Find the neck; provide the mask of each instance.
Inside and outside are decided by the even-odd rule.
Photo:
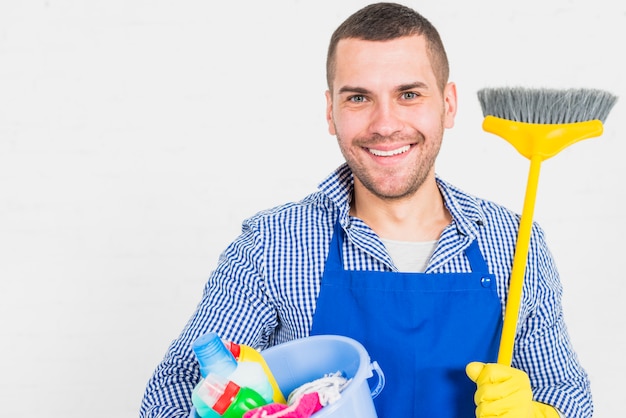
[[[373,194],[359,182],[355,180],[354,197],[351,208],[350,214],[361,219],[382,238],[401,241],[428,241],[437,240],[446,226],[450,224],[452,218],[445,206],[441,194],[433,176],[428,180],[411,196],[395,199],[382,198]]]

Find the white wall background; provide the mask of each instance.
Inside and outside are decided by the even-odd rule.
[[[213,2],[197,0],[38,0],[0,2],[0,416],[136,417],[146,381],[172,338],[178,334],[201,296],[202,287],[220,252],[238,233],[242,219],[259,210],[307,195],[342,160],[333,138],[327,133],[324,118],[324,59],[331,30],[366,1],[298,0]],[[625,198],[624,179],[626,82],[623,43],[626,38],[626,4],[614,0],[434,1],[407,1],[437,25],[446,43],[461,100],[457,126],[447,134],[437,169],[440,175],[467,190],[520,210],[529,163],[502,139],[484,132],[476,91],[484,86],[587,87],[606,89],[622,97],[607,119],[604,136],[579,143],[544,163],[535,217],[543,226],[563,276],[566,318],[576,349],[591,378],[598,417],[623,416],[626,367],[623,355],[626,351],[623,266],[625,226],[620,208]]]

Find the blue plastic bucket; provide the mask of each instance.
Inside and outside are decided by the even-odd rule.
[[[351,381],[342,392],[338,400],[326,406],[312,416],[312,418],[346,418],[350,417],[369,418],[377,418],[373,400],[384,387],[384,375],[376,361],[371,362],[368,354],[364,347],[357,341],[347,337],[335,335],[320,335],[293,340],[267,349],[261,352],[286,399],[292,391],[305,384],[333,373],[340,372]],[[371,391],[367,381],[376,371],[378,380]],[[195,411],[191,410],[190,418],[195,416]]]
[[[286,397],[298,387],[332,373],[341,372],[347,378],[352,380],[346,388],[342,391],[340,399],[326,406],[312,416],[315,418],[344,418],[348,417],[371,418],[377,418],[373,400],[384,387],[384,375],[375,361],[371,362],[368,354],[364,347],[357,341],[348,337],[333,335],[318,335],[295,340],[266,349],[262,353],[281,390]],[[370,390],[367,379],[373,376],[374,370],[379,378],[374,389]]]

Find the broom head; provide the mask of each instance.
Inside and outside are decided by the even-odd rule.
[[[594,89],[569,89],[565,90],[549,89],[514,88],[486,88],[478,91],[478,96],[485,119],[483,123],[484,130],[502,137],[514,146],[521,154],[530,159],[534,157],[544,160],[555,155],[568,146],[583,139],[601,135],[603,131],[603,123],[617,100],[616,96],[605,91]]]

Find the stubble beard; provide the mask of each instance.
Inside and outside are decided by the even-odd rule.
[[[337,139],[342,153],[355,178],[372,194],[382,200],[400,200],[411,196],[417,192],[424,183],[433,169],[442,141],[431,141],[427,142],[421,133],[417,133],[414,137],[410,138],[397,136],[389,137],[378,136],[365,139],[357,139],[352,145],[366,148],[388,142],[397,143],[401,141],[405,143],[410,142],[420,149],[412,149],[408,152],[419,153],[415,166],[411,167],[406,174],[398,173],[396,168],[383,169],[375,173],[351,153],[349,148],[345,147],[338,133]]]

